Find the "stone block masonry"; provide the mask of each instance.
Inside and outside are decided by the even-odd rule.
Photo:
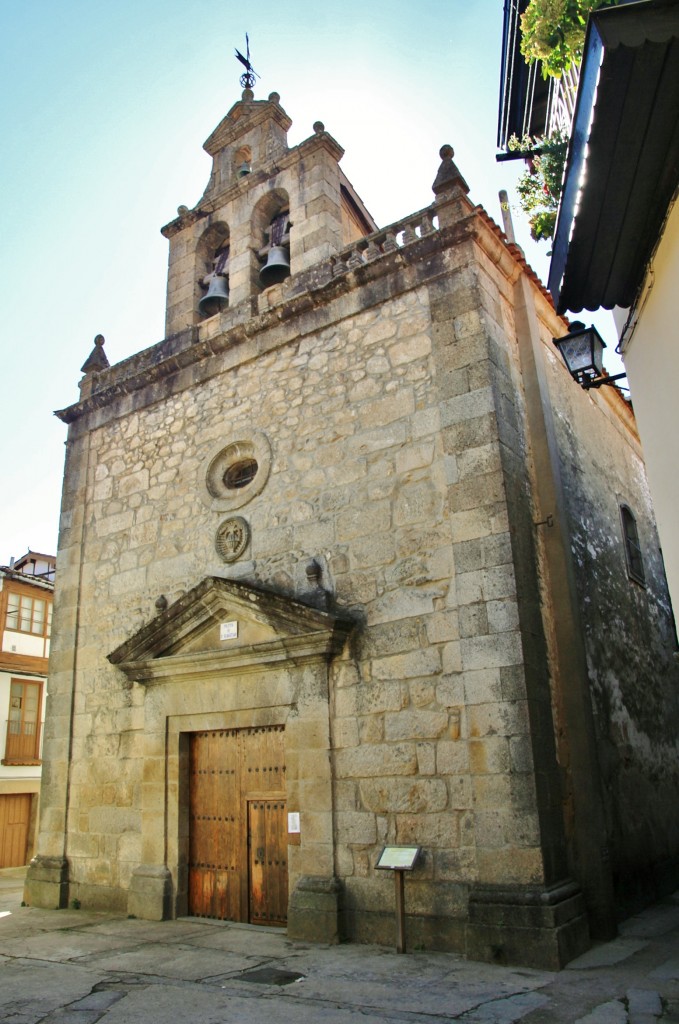
[[[569,720],[561,715],[561,687],[587,684],[561,677],[555,606],[543,540],[536,456],[540,442],[528,414],[516,281],[524,281],[541,327],[552,400],[558,411],[566,383],[550,363],[550,336],[565,329],[515,247],[468,201],[465,185],[445,146],[434,205],[381,232],[357,206],[367,234],[340,251],[341,220],[347,193],[337,165],[341,150],[320,126],[312,139],[288,151],[282,143],[288,120],[274,95],[260,105],[245,96],[207,141],[217,169],[197,210],[182,212],[164,231],[171,241],[168,326],[178,333],[114,367],[85,377],[79,402],[59,414],[69,425],[50,692],[56,715],[45,729],[49,760],[36,866],[28,873],[27,901],[78,899],[155,919],[189,912],[252,921],[273,912],[262,893],[283,892],[276,921],[286,916],[291,935],[325,941],[347,938],[391,942],[393,882],[374,867],[384,844],[419,844],[424,851],[407,884],[409,929],[419,944],[554,967],[587,946],[587,910],[580,890],[579,834],[570,827],[579,811],[570,780]],[[568,400],[594,404],[593,428],[615,455],[603,480],[608,502],[623,478],[635,503],[647,503],[630,416],[611,397],[580,394]],[[254,290],[254,228],[289,203],[291,277],[267,290]],[[229,309],[200,321],[193,306],[204,247],[228,237],[234,271]],[[581,489],[567,455],[579,441],[580,412],[566,415],[576,441],[560,433],[561,463],[553,469],[568,478],[566,520],[580,515],[576,495],[599,507],[591,473]],[[201,776],[193,762],[196,735],[215,736],[214,776]],[[639,613],[654,630],[658,657],[665,630],[660,590]],[[202,820],[223,821],[209,856],[197,852]],[[258,814],[299,814],[299,832],[269,822],[261,833]],[[252,177],[229,179],[236,151],[252,153]],[[621,712],[613,742],[632,748],[638,738]],[[282,735],[280,761],[273,765],[266,730]],[[591,600],[598,591],[596,567],[581,584]],[[257,882],[265,862],[286,868]],[[592,664],[597,664],[597,632],[588,639]]]

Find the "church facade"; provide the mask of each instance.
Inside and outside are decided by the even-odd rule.
[[[205,144],[214,166],[204,197],[163,229],[170,248],[165,340],[112,367],[99,339],[84,368],[79,401],[58,413],[68,427],[38,853],[28,870],[26,901],[44,907],[79,904],[154,919],[188,915],[286,927],[292,939],[394,942],[394,882],[376,863],[385,846],[421,848],[404,888],[409,942],[484,959],[557,967],[615,930],[617,918],[675,883],[679,846],[678,673],[672,617],[632,410],[613,388],[584,393],[569,377],[551,340],[568,329],[520,251],[470,198],[449,146],[442,147],[432,206],[380,231],[339,167],[342,149],[319,121],[306,141],[288,148],[289,119],[275,93],[258,102],[247,89]],[[635,520],[638,562],[631,563],[627,513]]]

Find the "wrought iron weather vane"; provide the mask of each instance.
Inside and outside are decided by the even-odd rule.
[[[246,34],[246,56],[243,56],[238,49],[235,49],[236,58],[245,66],[246,70],[240,77],[241,88],[253,90],[256,78],[260,77],[255,71],[250,61],[249,40],[247,32]]]

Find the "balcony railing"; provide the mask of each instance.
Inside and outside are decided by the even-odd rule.
[[[565,135],[570,135],[574,116],[577,93],[580,75],[579,65],[573,65],[558,79],[552,79],[553,84],[550,93],[548,116],[547,135],[551,136],[554,132],[559,130]]]
[[[40,764],[41,736],[43,723],[22,723],[6,721],[6,737],[5,752],[1,763],[8,764]]]

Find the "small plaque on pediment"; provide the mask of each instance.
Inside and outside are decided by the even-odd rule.
[[[229,621],[220,623],[220,640],[224,641],[238,638],[238,621]]]

